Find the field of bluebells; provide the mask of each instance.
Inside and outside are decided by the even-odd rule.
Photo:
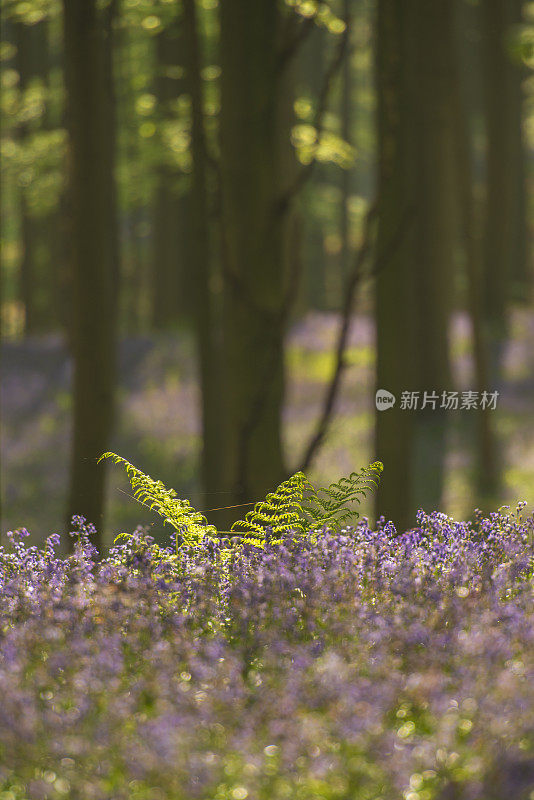
[[[74,553],[59,557],[59,537],[51,535],[42,550],[27,544],[24,530],[11,534],[8,546],[0,550],[0,799],[67,798],[75,800],[324,800],[531,800],[534,796],[534,615],[533,611],[534,521],[521,506],[464,523],[439,513],[419,514],[416,528],[400,535],[383,519],[371,530],[366,519],[336,534],[326,530],[288,538],[265,549],[208,541],[193,550],[158,547],[142,528],[119,540],[106,557],[98,561],[89,540],[91,529],[82,518],[73,520]]]

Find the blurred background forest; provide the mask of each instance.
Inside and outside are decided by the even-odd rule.
[[[413,527],[417,508],[436,509],[461,517],[531,497],[534,484],[534,334],[532,254],[534,106],[534,3],[507,0],[99,0],[1,0],[2,225],[1,278],[2,374],[2,532],[25,525],[37,540],[64,528],[69,514],[79,513],[96,523],[103,540],[155,517],[133,502],[121,469],[96,463],[101,452],[112,448],[204,510],[256,501],[299,467],[325,485],[379,457],[385,468],[375,507],[364,506],[368,515],[384,514],[401,529]],[[249,509],[207,512],[221,530]],[[375,410],[376,388],[394,392],[398,402],[388,410]],[[404,391],[420,393],[417,409],[402,408]],[[495,410],[480,401],[484,391],[499,393]],[[458,409],[441,407],[451,392],[458,392]],[[440,399],[422,409],[425,390]],[[471,408],[465,392],[479,393]]]

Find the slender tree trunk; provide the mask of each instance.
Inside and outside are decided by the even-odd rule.
[[[396,0],[379,0],[377,14],[376,49],[376,69],[379,197],[377,243],[378,259],[402,224],[406,229],[376,282],[377,372],[377,388],[391,391],[398,400],[392,409],[377,412],[375,432],[377,457],[384,462],[385,474],[376,496],[377,514],[394,520],[400,531],[411,526],[413,509],[413,414],[401,411],[399,401],[402,391],[411,389],[415,383],[415,360],[413,356],[416,344],[414,305],[416,279],[413,268],[414,230],[410,206],[415,202],[411,171],[415,161],[412,119],[414,100],[411,96],[415,66],[415,49],[402,25],[402,5]]]
[[[418,242],[415,254],[416,286],[417,294],[415,306],[418,381],[415,387],[422,393],[435,390],[440,398],[443,392],[452,388],[448,341],[448,329],[455,275],[454,262],[455,223],[454,168],[454,132],[450,112],[451,101],[449,67],[453,43],[453,6],[449,0],[438,0],[431,4],[420,1],[417,13],[419,50],[419,105],[418,138],[417,229]],[[415,505],[427,508],[440,508],[443,490],[448,414],[438,401],[435,409],[431,406],[416,413],[414,468]]]
[[[139,230],[143,223],[144,199],[126,194],[120,200],[121,283],[120,311],[119,315],[127,334],[137,334],[146,326],[147,316],[146,309],[148,305],[151,314],[151,303],[147,303],[148,297],[145,269],[145,246]],[[116,99],[117,111],[121,121],[120,131],[122,144],[119,148],[124,164],[123,169],[129,173],[129,181],[135,182],[139,179],[137,164],[139,156],[137,125],[137,115],[135,107],[136,93],[132,85],[137,69],[135,49],[131,32],[125,27],[119,27],[114,38],[114,44],[117,55],[115,61],[117,72],[116,86],[120,91]]]
[[[115,1],[103,7],[95,0],[64,0],[65,70],[69,143],[69,164],[71,219],[73,311],[72,318],[72,344],[74,365],[73,388],[73,430],[68,515],[81,514],[98,527],[95,543],[101,547],[104,503],[105,474],[103,464],[97,464],[97,459],[109,447],[113,421],[116,362],[116,334],[118,271],[118,249],[114,171],[115,128],[112,56],[112,31]]]
[[[342,169],[341,174],[340,234],[341,242],[340,260],[341,286],[345,286],[349,273],[351,248],[350,247],[349,212],[349,203],[351,184],[351,169]],[[352,74],[351,63],[352,49],[349,42],[342,69],[342,84],[340,114],[341,118],[341,136],[344,141],[351,145],[351,121],[352,101],[351,95],[352,85]],[[350,30],[352,15],[352,0],[343,0],[343,19]]]
[[[526,179],[529,171],[527,152],[523,130],[523,104],[524,96],[522,86],[523,73],[518,69],[517,71],[513,94],[514,101],[513,112],[516,123],[514,127],[515,140],[514,151],[516,155],[516,162],[518,182],[517,189],[517,214],[516,221],[517,229],[511,261],[511,274],[510,301],[529,305],[532,300],[534,287],[529,259],[530,253],[527,215],[528,211],[528,203]]]
[[[520,263],[525,222],[522,196],[524,176],[521,172],[521,71],[519,66],[513,63],[509,50],[510,27],[521,20],[522,3],[518,0],[492,0],[481,5],[483,30],[486,95],[487,174],[486,181],[485,235],[484,251],[483,298],[484,320],[489,332],[491,349],[490,378],[494,383],[500,376],[502,346],[507,333],[507,316],[513,276],[523,271]]]
[[[32,186],[20,185],[19,190],[19,209],[21,256],[19,267],[19,294],[24,310],[24,334],[34,334],[49,329],[58,320],[56,303],[57,283],[54,257],[56,210],[45,211],[41,208],[32,208],[31,198]],[[32,25],[17,22],[12,24],[13,40],[17,48],[15,63],[19,76],[19,87],[22,93],[26,92],[34,81],[42,82],[46,91],[49,70],[48,21],[44,20]],[[18,128],[18,137],[22,145],[30,146],[27,141],[29,136],[37,131],[50,129],[49,109],[46,108],[38,121],[23,122]]]
[[[165,329],[182,321],[184,316],[188,316],[188,302],[184,295],[184,266],[185,252],[184,243],[185,229],[184,220],[187,214],[187,199],[180,184],[180,175],[178,169],[170,164],[167,157],[157,168],[157,181],[154,198],[153,244],[154,251],[152,284],[153,288],[152,325],[157,329]],[[186,43],[185,30],[178,15],[156,38],[156,71],[155,90],[159,114],[158,121],[159,125],[170,119],[175,112],[172,107],[172,102],[178,99],[184,91],[184,80],[174,73],[183,66]],[[160,141],[163,152],[164,144]]]
[[[464,265],[467,281],[467,303],[471,323],[475,386],[479,394],[490,389],[489,370],[489,342],[482,313],[480,229],[474,192],[474,171],[467,101],[464,96],[465,88],[461,83],[457,63],[462,64],[461,54],[457,48],[456,59],[451,58],[449,73],[452,87],[452,115],[455,129],[456,163],[459,230]],[[488,512],[494,506],[501,482],[496,434],[493,423],[492,410],[478,406],[476,424],[476,446],[475,450],[477,505]],[[457,1],[456,11],[461,10]]]
[[[1,448],[0,449],[0,546],[3,542],[2,534],[3,528],[4,500],[4,485],[3,462],[3,458]],[[3,270],[0,268],[0,344],[2,344],[4,332],[3,325],[3,314],[5,290],[4,289]],[[3,415],[3,409],[0,396],[0,428],[4,425]],[[4,267],[1,259],[2,253],[0,248],[0,267]],[[2,367],[1,358],[2,349],[0,346],[0,368]]]
[[[30,217],[25,189],[23,187],[20,192],[19,207],[21,242],[21,258],[19,268],[19,296],[24,309],[24,334],[29,335],[35,332],[34,315],[34,302],[35,258],[34,254],[35,246],[35,239],[34,235],[35,229],[34,220]]]
[[[310,224],[305,216],[304,222],[305,240],[303,245],[306,268],[304,284],[305,294],[303,305],[303,311],[310,309],[314,311],[328,311],[327,296],[326,265],[324,234],[319,225],[314,223]]]
[[[306,265],[306,269],[303,284],[303,310],[325,311],[330,309],[327,297],[327,259],[325,247],[325,236],[321,222],[308,211],[309,207],[306,193],[303,198],[304,211],[303,228],[303,259]],[[328,32],[316,25],[308,39],[303,45],[302,54],[298,61],[298,80],[304,95],[313,98],[317,93],[317,87],[321,85],[325,69]],[[326,179],[322,165],[317,164],[314,177],[314,185],[318,185]],[[306,187],[305,192],[310,190]]]
[[[187,221],[187,244],[193,312],[198,357],[201,398],[202,435],[201,474],[204,493],[202,508],[221,505],[212,499],[229,486],[227,465],[228,453],[225,437],[225,406],[222,388],[222,361],[221,340],[217,330],[220,319],[219,300],[213,290],[212,225],[210,219],[210,200],[208,188],[209,163],[203,111],[202,62],[195,0],[184,0],[183,11],[184,54],[186,67],[185,87],[191,99],[192,126],[191,131],[191,147],[193,164]],[[228,525],[228,515],[221,513],[210,517],[219,527]],[[230,519],[235,519],[235,514],[230,514]]]
[[[220,7],[221,35],[221,111],[220,115],[222,222],[225,293],[224,325],[225,377],[228,405],[228,445],[231,457],[230,476],[236,502],[260,498],[273,489],[285,473],[282,451],[281,416],[284,388],[283,349],[283,307],[287,276],[286,224],[288,220],[279,199],[285,185],[281,173],[289,130],[282,125],[288,116],[281,111],[284,76],[277,67],[282,13],[277,4],[267,0],[225,0]]]
[[[151,313],[152,319],[152,327],[157,330],[167,330],[178,325],[182,325],[189,316],[190,308],[184,295],[184,283],[183,276],[185,255],[183,222],[188,213],[184,206],[185,197],[178,195],[177,181],[168,167],[158,167],[157,183],[153,201],[153,244],[152,285],[153,293]]]
[[[35,248],[35,221],[29,212],[26,187],[22,185],[19,189],[19,210],[21,255],[19,267],[19,297],[24,309],[24,334],[28,335],[35,331],[34,318]],[[19,88],[22,94],[27,90],[30,80],[34,76],[32,50],[33,28],[19,21],[13,26],[17,51],[16,56],[16,66],[19,76]],[[23,144],[27,138],[29,131],[27,122],[19,125],[18,134],[19,141]]]
[[[451,386],[447,338],[449,287],[452,281],[453,208],[451,182],[452,137],[447,117],[448,109],[446,57],[451,41],[451,11],[448,0],[437,0],[431,4],[418,0],[378,0],[377,71],[379,166],[379,214],[376,258],[385,265],[377,276],[376,299],[377,339],[377,388],[393,391],[398,401],[392,409],[376,412],[376,456],[385,463],[385,472],[377,497],[377,512],[393,520],[400,530],[412,525],[417,507],[438,507],[441,499],[447,413],[440,408],[441,393]],[[418,409],[401,409],[402,391],[419,392]],[[425,392],[438,394],[438,401],[423,408]]]
[[[510,300],[526,303],[532,300],[533,283],[532,276],[529,272],[529,252],[527,215],[528,211],[527,190],[527,150],[524,132],[524,105],[525,97],[524,86],[529,71],[516,56],[511,65],[510,108],[510,117],[508,122],[511,128],[513,163],[512,167],[515,177],[515,214],[513,219],[515,230],[512,239]],[[524,24],[524,0],[512,0],[509,7],[511,35],[517,35],[514,27]]]

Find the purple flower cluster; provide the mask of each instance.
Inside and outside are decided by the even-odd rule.
[[[514,513],[477,514],[473,523],[456,522],[440,513],[418,514],[417,528],[400,535],[382,518],[373,530],[365,520],[336,534],[326,529],[309,536],[287,535],[282,544],[262,549],[250,545],[230,548],[208,539],[193,549],[160,548],[141,528],[114,546],[107,557],[98,561],[84,519],[77,518],[74,551],[68,558],[57,555],[59,538],[51,535],[42,549],[24,545],[25,530],[10,535],[9,546],[0,550],[0,799],[159,800],[483,800],[531,800],[534,786],[534,522],[520,505]]]

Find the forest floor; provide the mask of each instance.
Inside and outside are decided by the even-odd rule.
[[[69,458],[70,414],[69,384],[71,368],[64,344],[56,335],[3,344],[1,401],[2,415],[1,456],[4,508],[2,532],[24,526],[29,529],[35,542],[62,528]],[[188,334],[178,333],[124,339],[120,348],[120,379],[118,424],[110,447],[199,507],[197,474],[200,426],[193,340]],[[500,390],[495,416],[503,462],[504,484],[501,502],[513,504],[522,498],[533,504],[534,466],[534,315],[530,310],[516,309],[512,316],[511,337],[504,356],[504,380]],[[328,437],[309,475],[324,486],[372,460],[374,404],[374,347],[372,318],[360,316],[354,320],[347,355],[348,365]],[[284,413],[284,435],[288,468],[297,465],[320,412],[323,395],[334,366],[333,354],[339,321],[338,315],[312,313],[294,325],[288,337],[286,355],[287,395]],[[459,519],[472,516],[473,411],[456,411],[451,414],[443,511]],[[161,526],[150,512],[129,499],[130,490],[121,468],[109,466],[109,492],[108,537],[141,524],[153,524],[152,532],[159,537]],[[457,389],[474,389],[468,318],[459,312],[452,327],[452,349]],[[210,508],[225,505],[224,493],[210,499]],[[371,514],[370,504],[361,512]]]

